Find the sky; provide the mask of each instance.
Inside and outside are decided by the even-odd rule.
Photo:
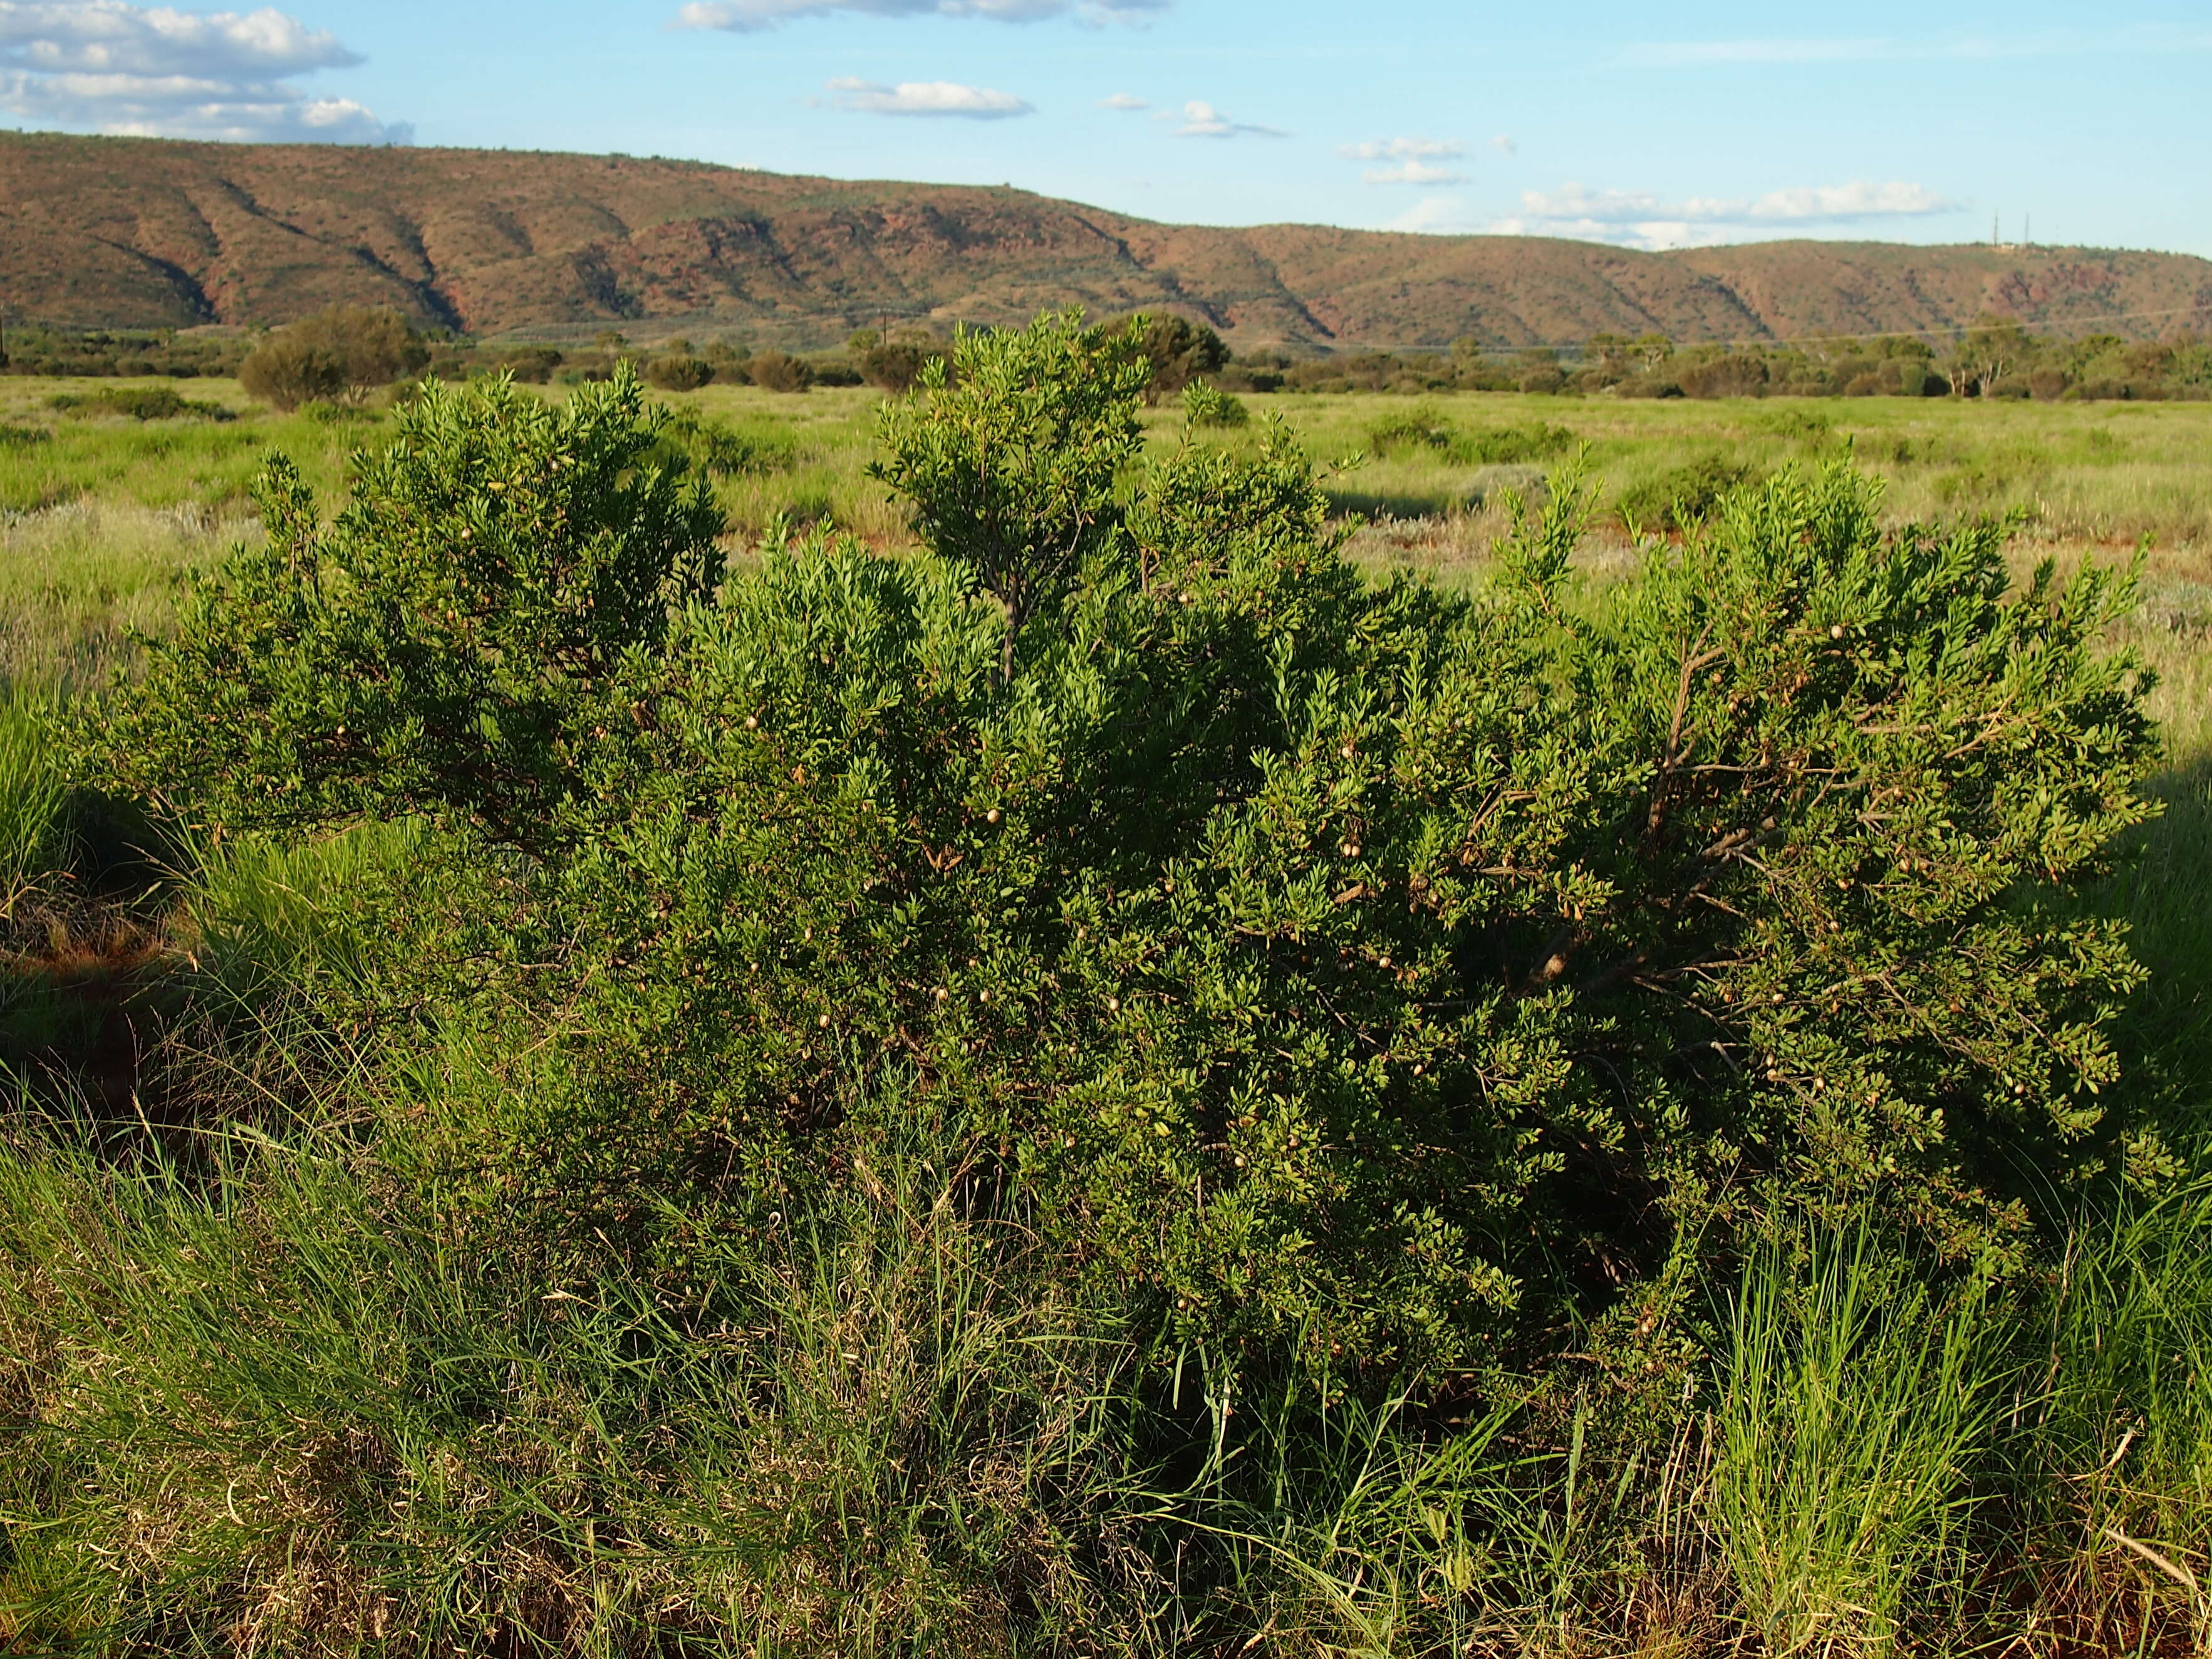
[[[2205,0],[1966,5],[1873,0],[1822,13],[1748,3],[1494,7],[1466,0],[311,0],[249,12],[137,6],[122,0],[0,0],[0,126],[235,139],[386,143],[666,155],[808,174],[1011,185],[1153,219],[1228,225],[1289,222],[1441,233],[1547,234],[1647,249],[1796,236],[2151,248],[2212,254],[2212,9]]]

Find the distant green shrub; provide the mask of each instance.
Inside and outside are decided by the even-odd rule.
[[[1448,449],[1458,436],[1458,428],[1447,415],[1431,402],[1420,401],[1402,410],[1393,411],[1370,426],[1367,434],[1369,448],[1376,456],[1386,458],[1400,451],[1425,449],[1441,453]]]
[[[750,383],[771,391],[787,393],[805,392],[815,381],[814,369],[805,360],[781,351],[766,350],[755,355],[746,364],[746,373]]]
[[[429,346],[406,319],[390,308],[337,304],[274,331],[258,345],[239,367],[239,380],[249,394],[287,412],[313,400],[357,402],[374,390],[422,371],[430,359]]]
[[[1577,434],[1568,428],[1540,422],[1531,422],[1455,436],[1445,447],[1449,459],[1460,465],[1498,465],[1525,464],[1558,459],[1572,452],[1577,441]]]
[[[738,427],[687,407],[668,410],[660,423],[661,453],[672,459],[679,459],[703,471],[719,477],[756,476],[789,470],[797,460],[797,445],[790,429],[771,423]]]
[[[512,374],[517,381],[532,384],[548,384],[567,359],[561,350],[549,347],[538,347],[510,353],[495,361],[498,370]]]
[[[1230,350],[1212,328],[1179,315],[1139,313],[1107,320],[1100,325],[1109,336],[1118,337],[1133,331],[1140,340],[1139,350],[1152,370],[1142,396],[1149,404],[1179,395],[1193,380],[1220,372],[1230,362]]]
[[[710,384],[716,376],[715,366],[702,357],[678,355],[657,356],[647,361],[642,370],[647,381],[659,390],[676,392],[691,392]]]
[[[48,399],[49,407],[75,415],[113,415],[143,422],[175,418],[228,422],[235,418],[234,412],[219,404],[185,398],[170,386],[149,387],[110,387],[83,394],[68,393],[57,394]]]
[[[1529,463],[1494,463],[1475,467],[1468,480],[1466,505],[1478,508],[1517,496],[1525,503],[1540,507],[1550,495],[1550,477],[1543,467]]]
[[[945,360],[949,347],[932,331],[925,329],[902,329],[885,335],[874,330],[859,331],[850,339],[848,348],[866,382],[896,395],[908,392],[921,379],[926,364]]]
[[[1523,464],[1559,458],[1572,451],[1577,441],[1575,433],[1565,428],[1538,421],[1466,433],[1433,403],[1423,401],[1385,416],[1367,428],[1370,452],[1381,458],[1407,450],[1431,452],[1453,465],[1468,466]]]
[[[52,434],[47,428],[3,422],[0,422],[0,450],[30,448],[52,441]]]
[[[1662,472],[1621,492],[1614,510],[1622,523],[1634,530],[1680,532],[1709,518],[1729,493],[1750,483],[1756,474],[1752,465],[1715,452]]]
[[[1908,359],[1898,362],[1900,396],[1946,396],[1950,389],[1948,380],[1924,362]]]
[[[1686,396],[1697,399],[1759,396],[1768,385],[1771,372],[1764,357],[1754,354],[1730,352],[1703,362],[1685,363],[1678,360],[1672,368],[1672,377]]]
[[[1194,428],[1239,428],[1249,423],[1249,412],[1237,397],[1201,382],[1194,382],[1183,388],[1182,399],[1188,424]]]

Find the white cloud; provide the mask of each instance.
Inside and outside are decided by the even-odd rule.
[[[1957,205],[1913,183],[1856,181],[1843,185],[1785,188],[1753,198],[1692,198],[1671,202],[1646,191],[1593,191],[1571,182],[1556,191],[1522,191],[1519,213],[1491,222],[1486,228],[1496,234],[1562,236],[1650,249],[1709,245],[1775,234],[1781,227],[1819,228],[1845,226],[1875,220],[1954,212]]]
[[[839,77],[826,83],[835,108],[884,116],[955,118],[986,120],[1007,118],[1032,113],[1033,106],[1012,94],[946,82],[910,82],[891,86],[851,77]]]
[[[387,143],[410,142],[411,128],[383,121],[352,99],[311,97],[279,77],[356,64],[363,60],[326,31],[313,29],[276,9],[201,14],[125,4],[120,0],[51,0],[40,4],[0,0],[0,110],[40,125],[134,136],[171,136],[240,141]]]
[[[1431,185],[1463,182],[1465,176],[1437,162],[1464,155],[1465,147],[1460,141],[1402,137],[1340,146],[1337,154],[1349,160],[1394,161],[1398,165],[1369,169],[1363,173],[1364,182],[1380,185],[1398,184]]]
[[[1385,228],[1395,231],[1445,234],[1467,234],[1486,228],[1471,217],[1467,203],[1456,196],[1434,196],[1426,198],[1386,224]]]
[[[1464,155],[1464,144],[1454,140],[1438,140],[1422,137],[1396,137],[1386,140],[1375,140],[1339,147],[1338,154],[1346,159],[1367,161],[1449,158]]]
[[[1498,135],[1489,140],[1489,148],[1501,155],[1510,156],[1517,152],[1517,143],[1509,135]]]
[[[1917,184],[1894,181],[1878,185],[1856,181],[1841,185],[1796,187],[1772,191],[1750,204],[1747,216],[1753,219],[1838,221],[1869,217],[1919,216],[1954,210],[1957,204],[1940,198]]]
[[[769,29],[795,20],[845,13],[882,17],[933,16],[977,17],[1015,24],[1068,16],[1085,24],[1134,23],[1170,9],[1175,0],[692,0],[681,7],[669,27],[679,30],[709,30],[749,33]]]
[[[1117,93],[1100,101],[1099,107],[1117,112],[1139,112],[1151,108],[1148,100],[1124,93]]]
[[[1364,182],[1380,185],[1400,184],[1430,185],[1465,182],[1466,176],[1436,164],[1409,159],[1394,167],[1367,169],[1362,175]]]
[[[1176,128],[1176,136],[1188,137],[1229,138],[1242,135],[1279,137],[1289,136],[1279,129],[1253,124],[1231,121],[1212,105],[1202,100],[1190,100],[1184,105],[1181,118],[1183,124]],[[1174,119],[1172,113],[1164,112],[1161,118]]]

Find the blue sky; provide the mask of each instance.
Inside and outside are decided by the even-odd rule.
[[[1310,0],[304,0],[250,12],[133,6],[123,0],[0,0],[0,123],[33,128],[604,151],[687,157],[791,172],[1016,185],[1153,218],[1229,224],[1288,221],[1444,231],[1532,231],[1647,247],[1801,235],[1947,242],[2021,237],[2026,216],[2037,242],[2212,252],[2212,9],[2203,3],[1950,6],[1875,1],[1798,26],[1771,5],[1584,3],[1571,9],[1381,0],[1350,6]]]

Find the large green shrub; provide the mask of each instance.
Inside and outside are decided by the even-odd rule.
[[[118,712],[109,747],[120,781],[139,793],[221,823],[283,828],[420,811],[458,811],[513,845],[544,846],[556,802],[574,787],[575,749],[611,721],[630,718],[618,690],[625,658],[662,640],[673,607],[712,592],[720,576],[720,517],[704,482],[663,446],[635,375],[625,367],[610,386],[586,387],[557,411],[502,380],[473,392],[431,384],[400,410],[391,444],[359,458],[353,496],[331,523],[289,461],[272,461],[258,492],[266,541],[237,550],[219,573],[199,579],[182,605],[175,640],[151,650],[145,682]]]
[[[1012,1188],[1081,1261],[1214,1339],[1297,1345],[1320,1363],[1462,1362],[1720,1243],[1743,1203],[1873,1204],[1954,1258],[2016,1255],[2033,1204],[2122,1160],[2155,1171],[2160,1150],[2100,1110],[2118,1066],[2104,1030],[2137,974],[2114,930],[2077,920],[2064,894],[2146,811],[2133,787],[2153,748],[2135,671],[2094,644],[2127,592],[2105,573],[2011,590],[1996,529],[1881,532],[1871,483],[1841,468],[1735,495],[1683,547],[1656,550],[1598,623],[1578,619],[1568,563],[1589,496],[1571,477],[1503,550],[1494,585],[1465,599],[1407,582],[1371,588],[1339,557],[1310,468],[1279,428],[1246,457],[1194,446],[1138,470],[1133,419],[1145,372],[1129,342],[1064,319],[957,343],[958,374],[887,410],[882,477],[910,497],[928,550],[896,562],[830,539],[777,552],[709,605],[711,515],[672,476],[632,467],[652,438],[630,382],[555,414],[512,393],[425,398],[331,531],[277,474],[270,544],[203,592],[118,729],[117,762],[137,784],[245,826],[435,808],[528,859],[481,926],[536,988],[509,1017],[518,1067],[473,1148],[505,1215],[591,1239],[729,1219],[766,1227],[882,1127],[878,1099],[959,1126],[972,1182]]]
[[[1178,395],[1188,385],[1223,370],[1230,362],[1230,349],[1212,328],[1176,314],[1137,313],[1104,323],[1103,332],[1113,337],[1133,333],[1152,373],[1142,394],[1148,404]]]
[[[428,346],[406,319],[390,308],[337,304],[276,331],[248,354],[237,372],[247,392],[286,412],[313,399],[357,400],[374,389],[420,371],[428,361]]]
[[[715,380],[716,366],[704,358],[685,353],[672,353],[649,359],[644,366],[644,376],[657,389],[672,392],[691,392],[705,386]]]
[[[905,328],[885,334],[875,330],[859,330],[848,343],[848,349],[860,377],[868,384],[895,394],[903,394],[916,386],[927,362],[945,360],[949,348],[927,328]]]

